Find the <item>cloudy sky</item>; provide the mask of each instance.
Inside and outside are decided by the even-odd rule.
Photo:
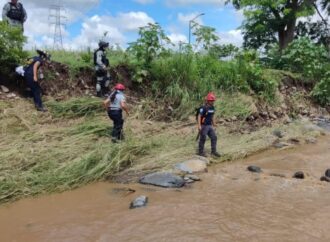
[[[138,36],[138,28],[148,24],[158,22],[173,43],[184,42],[188,43],[189,21],[203,12],[204,14],[196,19],[197,23],[215,28],[220,38],[220,43],[232,43],[240,47],[242,40],[241,32],[238,29],[243,19],[242,13],[237,11],[230,5],[224,5],[225,0],[69,0],[61,0],[60,2],[64,9],[61,14],[65,17],[66,28],[62,30],[63,44],[66,49],[84,49],[87,47],[96,47],[98,40],[102,37],[104,32],[108,32],[107,38],[112,45],[117,44],[124,48],[127,47],[127,43],[135,41]],[[28,38],[28,42],[25,48],[44,47],[53,47],[53,38],[55,30],[54,26],[49,23],[55,19],[49,16],[54,15],[55,11],[50,10],[52,4],[57,4],[58,0],[21,0],[28,14],[28,19],[25,25],[25,34]],[[9,0],[0,0],[0,6],[3,6]]]

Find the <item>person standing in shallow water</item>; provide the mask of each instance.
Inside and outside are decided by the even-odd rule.
[[[122,113],[123,109],[126,113],[128,117],[129,114],[128,109],[126,103],[126,99],[124,94],[125,86],[119,83],[115,85],[114,90],[103,103],[103,104],[106,109],[108,113],[109,118],[113,121],[112,140],[115,143],[123,139],[123,135],[122,128],[123,130],[124,121]]]
[[[215,95],[211,92],[205,97],[206,103],[199,110],[198,119],[199,141],[198,151],[198,155],[206,157],[206,155],[204,151],[204,147],[206,139],[206,136],[209,136],[211,140],[211,155],[216,156],[214,157],[218,157],[222,156],[217,152],[217,137],[214,128],[215,124],[214,119],[215,108],[214,107],[214,103],[216,99]]]

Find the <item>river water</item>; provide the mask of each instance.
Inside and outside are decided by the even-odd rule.
[[[99,241],[246,241],[330,241],[330,183],[319,181],[326,169],[330,168],[330,136],[323,136],[316,144],[300,145],[293,149],[285,150],[270,150],[239,161],[211,166],[208,173],[201,174],[202,181],[181,189],[167,189],[137,184],[123,184],[97,183],[77,190],[34,198],[0,206],[0,241]],[[145,208],[129,209],[130,202],[139,195],[149,196],[149,203]],[[245,168],[251,164],[260,166],[264,171],[260,174],[250,173]],[[293,179],[292,175],[297,171],[303,171],[307,177],[303,180]],[[124,190],[128,187],[136,190],[135,194]]]

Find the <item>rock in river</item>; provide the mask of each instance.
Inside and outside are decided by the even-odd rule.
[[[176,168],[184,172],[191,173],[189,174],[193,173],[206,172],[207,170],[207,161],[199,159],[190,159],[192,160],[188,160],[181,163],[176,164],[175,167]]]
[[[247,169],[248,170],[251,172],[259,173],[262,172],[261,168],[257,166],[251,165],[252,166],[248,166]]]
[[[325,176],[330,178],[330,169],[327,169],[325,172]]]
[[[130,209],[132,209],[140,207],[146,206],[146,205],[148,202],[148,197],[147,197],[143,195],[142,195],[138,197],[133,201],[132,201],[130,205]]]
[[[171,188],[176,188],[184,186],[185,182],[183,178],[181,177],[168,172],[155,172],[157,173],[152,173],[142,177],[143,178],[140,178],[139,182],[143,184],[148,184],[162,187]]]
[[[304,173],[301,171],[296,172],[293,176],[293,178],[300,179],[304,179],[305,177]]]

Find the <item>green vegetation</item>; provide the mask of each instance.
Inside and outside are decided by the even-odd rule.
[[[275,1],[233,0],[236,9],[243,9],[247,20],[243,25],[244,48],[238,48],[230,44],[223,45],[213,27],[199,25],[195,22],[193,28],[196,41],[194,45],[181,43],[177,50],[158,24],[150,24],[140,29],[138,39],[125,50],[114,46],[107,52],[115,78],[113,82],[132,81],[129,101],[134,101],[132,114],[125,124],[125,141],[115,145],[110,142],[111,124],[98,98],[71,96],[77,94],[90,93],[89,82],[93,74],[93,50],[89,49],[80,51],[50,51],[54,61],[65,65],[56,64],[45,73],[49,90],[61,97],[49,97],[45,104],[51,111],[46,114],[36,112],[26,100],[0,101],[0,203],[31,195],[70,189],[90,182],[102,180],[122,172],[136,171],[140,173],[172,167],[174,163],[191,157],[195,149],[195,122],[187,123],[197,107],[201,105],[206,94],[211,91],[216,92],[216,119],[237,119],[237,130],[244,125],[243,121],[253,114],[259,113],[264,106],[269,114],[279,108],[279,116],[284,115],[298,116],[301,104],[312,98],[321,105],[329,107],[330,103],[329,40],[328,32],[324,26],[318,26],[324,30],[321,35],[305,30],[299,33],[296,21],[298,16],[309,16],[316,10],[310,1]],[[216,131],[220,133],[219,146],[225,155],[219,161],[243,157],[256,151],[269,147],[275,139],[270,129],[261,129],[250,134],[234,135],[228,128],[221,127]],[[24,38],[17,29],[12,29],[0,21],[0,76],[8,74],[14,65],[22,62],[27,55],[22,50]],[[302,131],[297,128],[298,124],[294,123],[285,131],[295,137],[302,135]],[[278,91],[278,87],[284,87],[285,91],[292,91],[289,98]],[[309,93],[299,92],[296,87],[292,90],[290,85],[299,87],[306,86]],[[329,10],[328,1],[322,1],[324,10]],[[283,112],[279,104],[283,104],[287,112]],[[260,51],[260,47],[265,47],[265,54]],[[55,68],[63,68],[65,74]],[[299,5],[294,9],[293,2]],[[84,81],[80,76],[84,72]]]
[[[8,74],[15,65],[23,64],[24,57],[27,57],[27,52],[22,51],[22,47],[25,40],[25,38],[22,34],[20,28],[13,28],[9,26],[6,22],[0,21],[0,48],[1,52],[0,57],[0,74],[4,75]]]

